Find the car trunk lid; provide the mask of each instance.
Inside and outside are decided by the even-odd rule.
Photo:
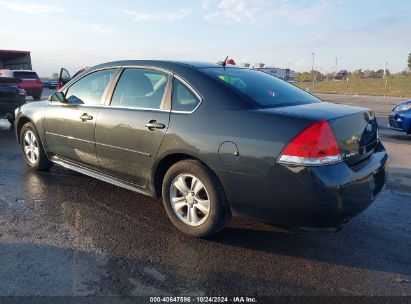
[[[323,102],[274,108],[266,109],[264,111],[280,112],[312,119],[314,121],[327,120],[334,132],[340,148],[342,160],[350,166],[353,166],[369,158],[372,154],[378,142],[378,128],[375,116],[372,110],[365,108],[334,104]]]

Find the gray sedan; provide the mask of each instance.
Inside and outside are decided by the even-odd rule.
[[[316,228],[337,229],[345,222],[363,210],[374,200],[385,184],[385,167],[387,155],[379,139],[376,121],[373,110],[326,103],[286,82],[264,72],[216,64],[185,62],[153,61],[122,61],[103,64],[86,70],[72,79],[46,101],[24,105],[16,111],[15,131],[27,165],[34,170],[49,170],[54,163],[125,188],[163,199],[165,209],[171,221],[181,231],[192,236],[203,237],[215,234],[226,226],[231,216],[247,217],[288,226],[302,226]]]

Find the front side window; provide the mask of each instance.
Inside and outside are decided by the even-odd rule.
[[[100,104],[101,99],[107,86],[116,73],[116,69],[106,69],[108,70],[103,70],[92,73],[84,77],[69,87],[66,93],[66,98],[70,104],[78,104],[95,105]]]
[[[111,103],[112,106],[118,106],[136,108],[157,109],[161,109],[163,99],[166,87],[168,83],[168,74],[159,71],[146,69],[129,68],[124,70],[116,86]]]
[[[258,106],[264,108],[277,107],[301,104],[306,104],[320,102],[320,100],[312,95],[272,75],[259,71],[247,69],[231,68],[204,68],[203,71],[211,77],[220,81],[240,92],[244,94],[254,101]]]
[[[175,111],[179,111],[190,112],[194,110],[199,103],[200,102],[196,95],[190,90],[180,81],[176,79],[174,79],[173,87],[172,102],[172,110]]]

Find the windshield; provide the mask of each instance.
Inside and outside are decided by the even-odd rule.
[[[285,106],[301,104],[306,104],[320,102],[320,100],[312,95],[292,85],[269,74],[259,71],[247,69],[227,68],[207,68],[202,71],[214,78],[234,88],[249,97],[261,107],[265,108]]]

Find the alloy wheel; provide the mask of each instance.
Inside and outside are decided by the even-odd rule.
[[[37,161],[39,157],[39,153],[40,153],[38,141],[33,131],[29,130],[24,134],[23,142],[24,152],[27,159],[31,164],[35,164]]]
[[[192,226],[198,226],[204,223],[208,218],[210,211],[210,199],[206,188],[202,182],[196,177],[190,174],[180,174],[172,181],[170,188],[170,200],[173,210],[179,219],[186,224]]]

